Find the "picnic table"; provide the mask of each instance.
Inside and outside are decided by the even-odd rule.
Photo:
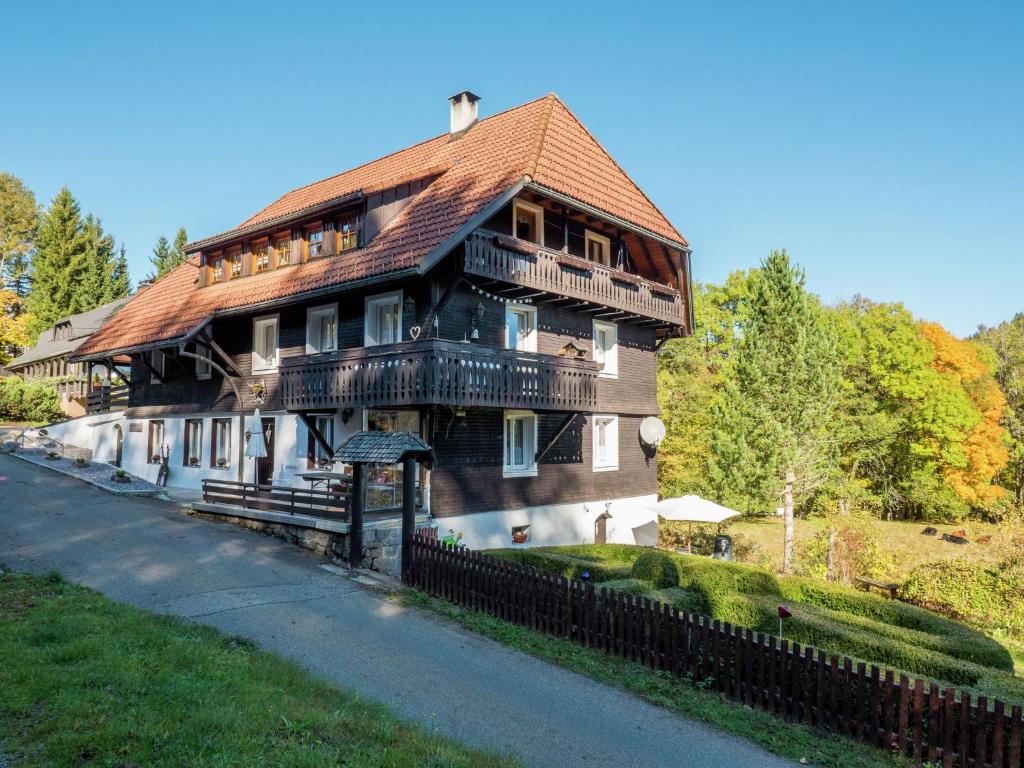
[[[313,490],[319,485],[329,488],[333,485],[338,486],[351,483],[352,477],[350,473],[339,472],[328,470],[311,470],[306,472],[298,473],[298,477],[310,483],[310,489]]]

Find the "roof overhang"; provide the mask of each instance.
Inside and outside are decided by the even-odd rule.
[[[526,189],[549,197],[600,219],[604,219],[623,229],[630,231],[638,235],[652,239],[670,248],[682,251],[688,254],[692,251],[687,243],[673,240],[627,220],[545,186],[529,181],[525,185]]]

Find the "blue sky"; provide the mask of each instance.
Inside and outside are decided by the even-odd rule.
[[[695,278],[717,282],[732,270],[753,266],[773,248],[785,248],[807,269],[809,286],[828,302],[860,293],[878,300],[901,300],[915,313],[964,334],[1024,311],[1024,4],[971,2],[536,3],[521,1],[497,4],[393,3],[177,3],[16,4],[5,9],[4,66],[0,78],[0,168],[22,177],[44,203],[65,183],[127,248],[134,280],[144,275],[155,240],[184,224],[193,239],[229,228],[286,191],[447,130],[447,96],[466,87],[481,95],[483,116],[556,91],[693,244]]]

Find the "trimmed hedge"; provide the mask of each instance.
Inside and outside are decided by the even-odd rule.
[[[652,584],[658,589],[681,586],[683,573],[679,560],[666,551],[653,549],[645,552],[634,562],[631,572],[634,579],[646,581]]]
[[[542,571],[578,580],[584,572],[588,572],[592,582],[604,582],[612,580],[628,578],[632,575],[629,565],[622,566],[606,565],[597,560],[590,561],[571,556],[553,553],[543,548],[511,549],[492,550],[488,553]]]

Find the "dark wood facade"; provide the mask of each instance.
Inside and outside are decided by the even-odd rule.
[[[512,236],[512,208],[508,204],[422,275],[354,290],[342,286],[313,298],[298,298],[261,309],[217,317],[181,348],[166,348],[163,371],[153,370],[147,352],[133,355],[128,417],[141,418],[236,411],[309,415],[364,409],[416,410],[424,439],[433,446],[437,458],[431,473],[431,512],[438,517],[657,494],[656,460],[639,445],[638,432],[641,418],[659,413],[656,392],[656,353],[660,340],[689,326],[688,279],[683,260],[661,259],[658,269],[646,245],[642,254],[618,228],[562,211],[561,218],[544,219],[546,247]],[[373,193],[360,201],[343,200],[337,210],[309,214],[325,233],[323,257],[330,258],[338,245],[332,229],[340,213],[358,210],[360,246],[401,209],[429,179]],[[529,476],[506,476],[502,462],[506,409],[536,412],[537,471]],[[366,300],[376,294],[402,292],[400,342],[365,347]],[[246,234],[240,243],[217,242],[217,254],[242,253],[241,279],[255,269],[250,244],[285,232],[292,255],[300,259],[309,222],[302,220]],[[337,306],[337,350],[307,354],[307,311],[314,307]],[[592,455],[594,414],[618,415],[617,466],[596,471]],[[253,371],[254,322],[271,315],[278,321],[278,364],[274,371]],[[535,351],[507,349],[506,326],[509,304],[535,309]],[[602,375],[594,353],[595,321],[614,323],[617,337],[617,375]],[[588,228],[598,231],[612,244],[611,264],[588,262],[583,246]],[[196,361],[180,352],[201,352],[205,352],[231,375],[232,383],[215,371],[207,378],[196,377]],[[201,268],[199,291],[213,272]],[[257,388],[266,391],[261,402],[253,395]]]

